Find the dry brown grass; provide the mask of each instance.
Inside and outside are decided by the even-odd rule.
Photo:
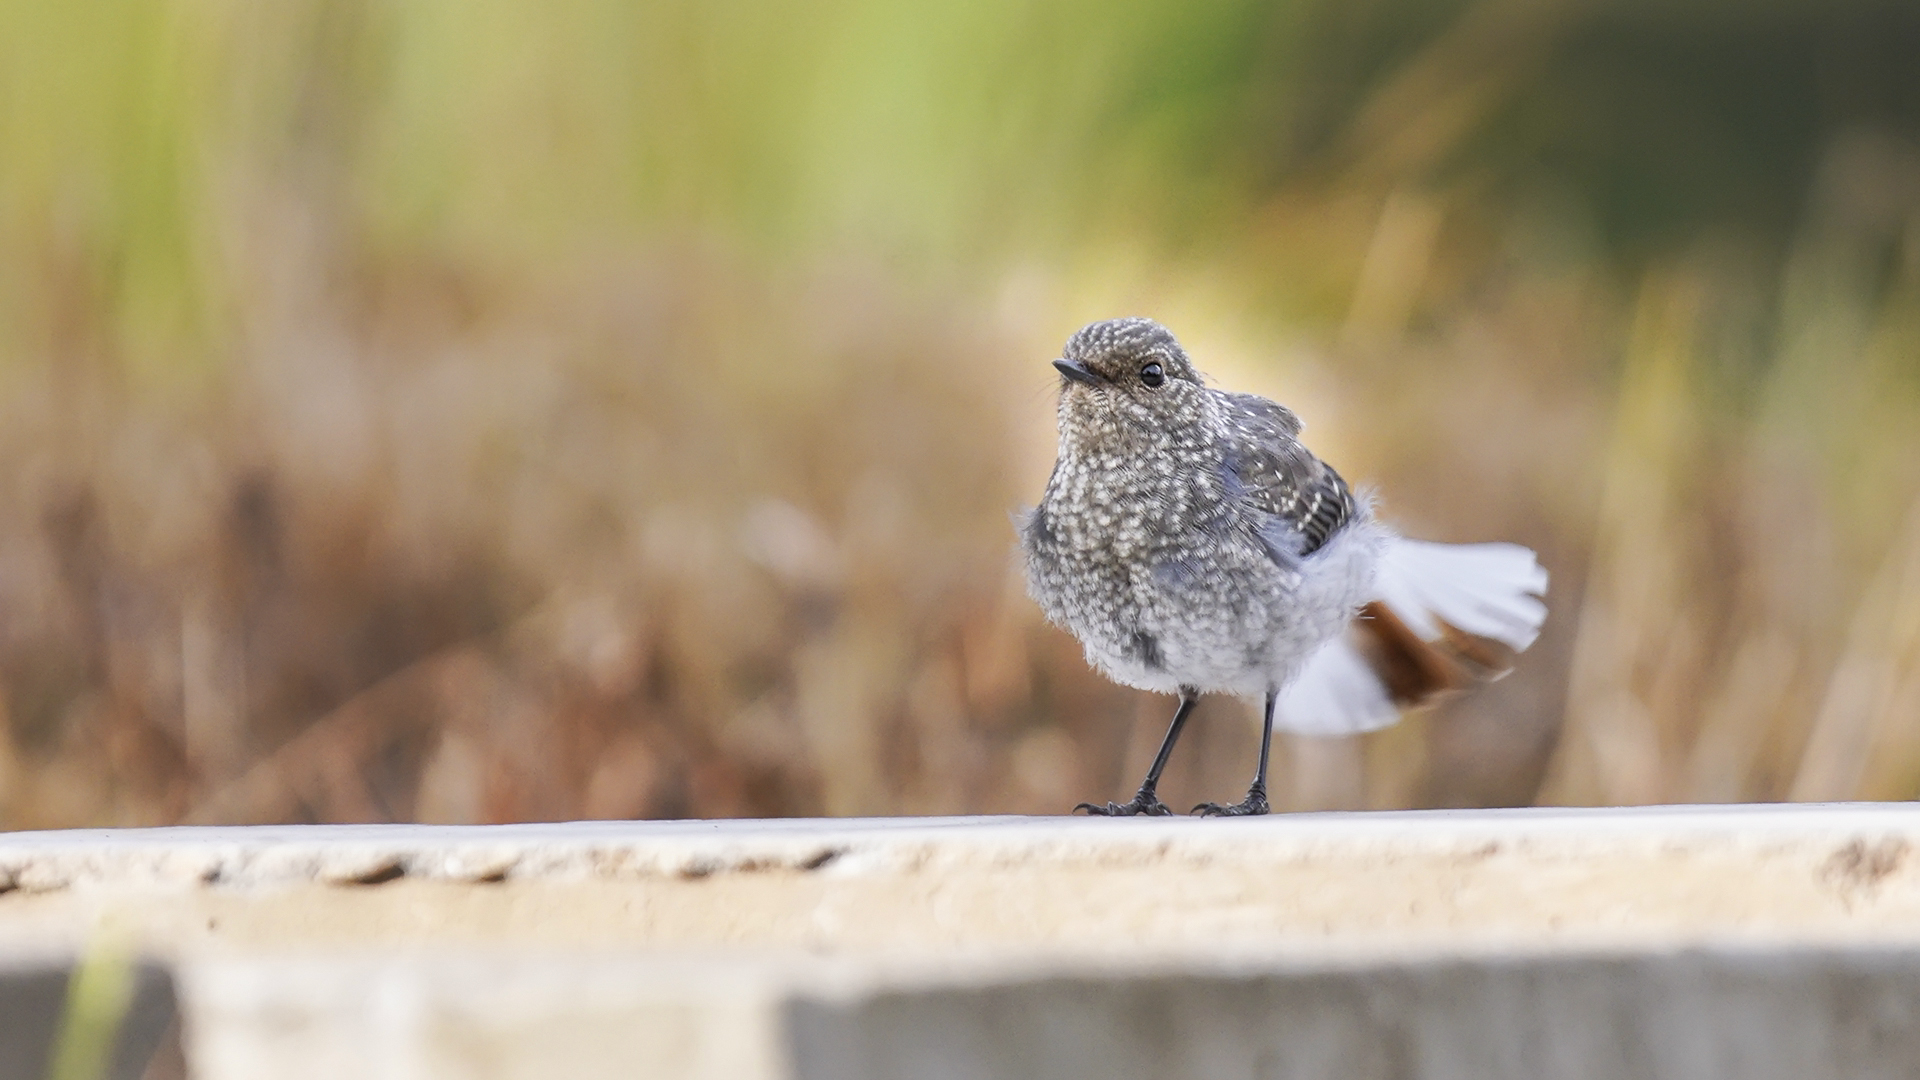
[[[1828,125],[1808,136],[1813,169],[1780,236],[1702,225],[1631,259],[1607,252],[1593,206],[1477,147],[1527,103],[1578,20],[1557,8],[1481,3],[1348,64],[1311,55],[1308,28],[1245,6],[1195,20],[1149,3],[1100,19],[985,5],[906,22],[853,5],[730,21],[699,5],[445,8],[413,5],[180,3],[84,12],[0,2],[0,400],[0,827],[196,821],[499,821],[580,817],[1060,811],[1082,798],[1124,795],[1155,746],[1169,703],[1105,685],[1022,595],[1007,512],[1037,493],[1051,453],[1050,351],[1083,319],[1137,310],[1166,318],[1222,381],[1287,398],[1307,416],[1310,440],[1418,536],[1531,543],[1556,576],[1547,633],[1510,679],[1360,741],[1281,746],[1282,801],[1291,808],[1911,796],[1920,791],[1920,378],[1920,145],[1900,123]],[[1254,734],[1230,703],[1208,703],[1166,781],[1169,800],[1218,798],[1245,783]],[[1262,162],[1237,124],[1277,124],[1293,98],[1333,101],[1320,142],[1295,138]],[[1269,77],[1281,55],[1340,91]],[[1176,57],[1139,91],[1130,56]]]

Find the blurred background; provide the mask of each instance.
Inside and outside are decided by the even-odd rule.
[[[1509,679],[1356,741],[1281,740],[1277,801],[1291,808],[1914,797],[1920,786],[1920,9],[1868,0],[1241,0],[873,1],[0,0],[0,826],[995,812],[1050,812],[1131,792],[1163,730],[1171,701],[1106,685],[1024,597],[1008,512],[1037,497],[1053,455],[1053,355],[1082,322],[1136,312],[1167,322],[1217,383],[1282,398],[1306,417],[1309,441],[1414,536],[1530,543],[1555,575],[1547,632]],[[1257,741],[1244,704],[1207,701],[1162,788],[1171,803],[1238,795]]]

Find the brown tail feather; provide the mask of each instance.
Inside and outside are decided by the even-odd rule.
[[[1443,693],[1467,688],[1477,682],[1497,678],[1510,670],[1517,655],[1500,642],[1464,632],[1441,621],[1442,636],[1434,641],[1424,640],[1385,604],[1377,601],[1366,604],[1352,624],[1354,647],[1377,676],[1393,702],[1403,709],[1420,705]]]

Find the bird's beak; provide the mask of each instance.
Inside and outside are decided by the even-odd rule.
[[[1100,385],[1105,381],[1079,361],[1060,358],[1053,361],[1053,366],[1068,380],[1089,385]]]

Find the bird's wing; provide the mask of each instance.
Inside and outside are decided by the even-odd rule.
[[[1225,481],[1229,494],[1247,500],[1261,520],[1260,537],[1275,561],[1290,569],[1295,561],[1315,552],[1355,514],[1355,500],[1347,484],[1332,468],[1314,456],[1297,438],[1302,424],[1292,412],[1274,402],[1250,394],[1222,393],[1220,397],[1226,421]]]

